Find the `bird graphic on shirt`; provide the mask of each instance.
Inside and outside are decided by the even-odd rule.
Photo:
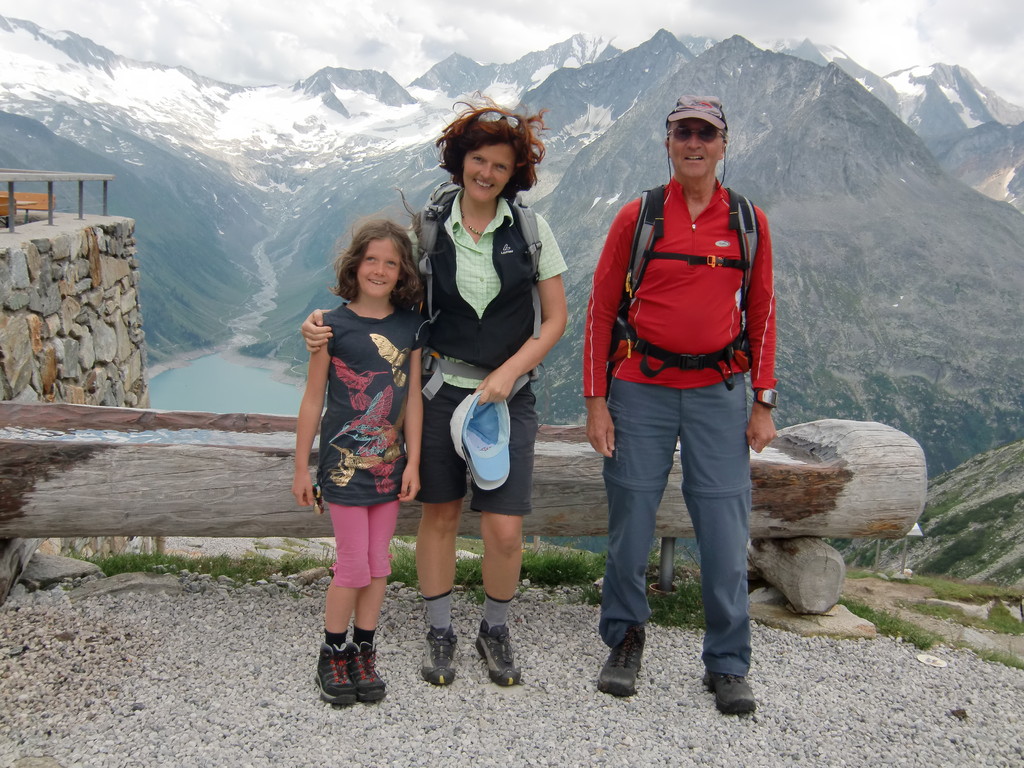
[[[338,465],[330,471],[330,478],[337,486],[345,486],[350,482],[357,469],[368,470],[374,477],[378,492],[386,494],[394,491],[394,480],[390,477],[402,452],[395,426],[388,420],[393,400],[393,389],[388,387],[375,397],[367,410],[347,423],[329,442],[339,453]],[[344,437],[359,444],[355,449],[338,443]]]
[[[375,396],[367,410],[345,424],[331,440],[332,444],[341,437],[346,436],[360,444],[354,452],[360,456],[378,456],[388,461],[388,449],[397,442],[397,431],[388,418],[390,414],[393,400],[393,391],[391,387],[387,387]]]
[[[381,357],[393,366],[391,370],[396,386],[401,387],[405,386],[406,374],[401,369],[405,362],[409,353],[408,349],[399,350],[387,337],[379,334],[371,333],[370,337],[376,346]]]
[[[371,404],[371,399],[365,392],[376,376],[386,374],[386,371],[370,371],[358,373],[349,368],[341,358],[332,357],[331,361],[336,374],[339,379],[348,389],[350,402],[353,408],[363,411],[368,409]]]

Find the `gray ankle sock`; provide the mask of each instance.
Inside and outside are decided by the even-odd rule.
[[[507,600],[501,601],[494,599],[488,595],[485,595],[484,612],[483,618],[487,628],[503,625],[507,623],[509,611],[511,603],[511,598]]]
[[[427,618],[429,626],[438,630],[443,630],[447,628],[451,625],[452,600],[451,599],[452,593],[450,589],[447,593],[433,597],[428,597],[424,596]]]

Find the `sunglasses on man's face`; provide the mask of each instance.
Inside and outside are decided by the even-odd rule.
[[[714,141],[720,134],[720,130],[710,125],[706,125],[698,129],[693,129],[680,125],[672,126],[670,133],[675,139],[682,141],[688,140],[691,136],[695,136],[701,141],[706,143]]]

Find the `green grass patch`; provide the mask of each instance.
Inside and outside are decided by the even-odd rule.
[[[652,611],[651,622],[658,625],[696,629],[701,630],[705,628],[705,624],[699,575],[688,570],[681,571],[677,571],[674,583],[674,590],[668,594],[649,594],[649,603]]]
[[[521,578],[530,580],[532,585],[547,587],[566,585],[580,585],[591,584],[603,575],[605,566],[605,555],[578,550],[556,549],[543,549],[536,551],[528,549],[523,552],[522,573]]]
[[[388,580],[390,582],[400,582],[408,586],[418,587],[418,576],[416,568],[415,551],[404,547],[391,547],[391,568],[392,572]]]
[[[1024,622],[1019,621],[1010,612],[1004,604],[998,602],[992,606],[989,614],[989,618],[984,624],[984,628],[1003,634],[1020,635],[1024,635]]]
[[[1007,587],[989,583],[972,582],[925,575],[915,574],[908,583],[924,586],[932,590],[936,598],[946,600],[981,604],[994,600],[1002,600],[1013,602],[1019,601],[1024,593],[1020,587]]]
[[[285,555],[278,559],[259,555],[249,555],[242,557],[232,557],[227,555],[197,556],[162,554],[125,553],[108,556],[88,558],[89,562],[96,564],[107,576],[132,572],[177,571],[186,570],[193,573],[208,574],[215,578],[223,575],[238,581],[256,581],[269,578],[278,574],[286,576],[317,567],[326,567],[332,564],[332,558],[322,558],[305,555]]]
[[[981,658],[986,661],[1001,664],[1005,666],[1017,669],[1024,669],[1024,660],[1006,652],[1000,651],[971,649]]]
[[[953,606],[930,604],[912,604],[907,607],[915,612],[953,622],[962,625],[1009,635],[1024,635],[1024,623],[1017,620],[1001,602],[996,602],[990,610],[988,620],[970,616]]]

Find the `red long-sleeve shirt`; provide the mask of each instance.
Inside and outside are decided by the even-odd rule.
[[[740,333],[742,313],[739,306],[743,269],[695,265],[671,259],[650,259],[628,316],[638,337],[673,353],[698,355],[721,351]],[[612,330],[622,295],[641,201],[637,199],[622,207],[613,222],[595,270],[584,332],[583,396],[607,396],[607,362]],[[693,222],[679,183],[673,179],[665,188],[664,235],[655,245],[655,251],[705,256],[741,257],[737,231],[729,229],[729,194],[720,184],[707,207]],[[756,389],[775,388],[775,305],[770,232],[765,214],[757,207],[758,243],[747,296],[747,326],[751,355],[751,387]],[[641,355],[635,353],[615,364],[614,378],[677,388],[705,387],[723,380],[718,369],[689,370],[665,369],[652,379],[640,370]],[[655,359],[650,365],[657,370],[659,364]]]

